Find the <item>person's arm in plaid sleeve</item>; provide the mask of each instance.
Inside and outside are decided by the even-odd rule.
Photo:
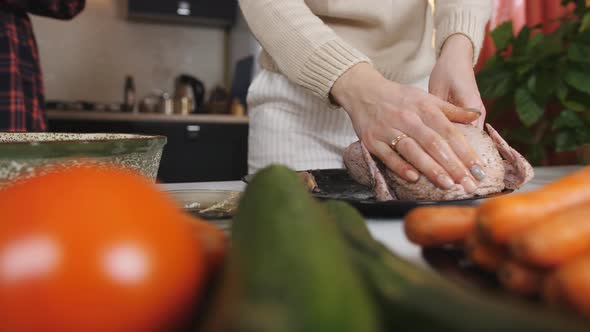
[[[0,5],[4,5],[19,10],[23,10],[29,13],[36,15],[50,17],[60,19],[71,19],[81,12],[85,6],[85,0],[0,0]]]

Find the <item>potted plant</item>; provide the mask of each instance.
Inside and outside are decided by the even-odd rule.
[[[524,26],[515,37],[511,21],[506,22],[492,31],[491,36],[497,49],[494,55],[488,59],[477,75],[478,84],[484,99],[493,105],[489,107],[490,121],[499,127],[509,142],[519,147],[533,164],[550,164],[556,162],[556,157],[565,152],[574,151],[585,144],[590,143],[590,9],[586,4],[586,0],[562,0],[562,5],[566,6],[573,2],[574,10],[568,15],[560,19],[560,26],[555,31],[545,34],[541,32],[542,25],[530,27]]]

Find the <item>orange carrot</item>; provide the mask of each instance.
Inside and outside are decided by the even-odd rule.
[[[579,312],[587,316],[590,316],[590,255],[575,260],[564,265],[557,270],[557,279],[559,284],[562,288],[567,302],[575,308]]]
[[[406,215],[404,226],[405,232],[409,240],[419,245],[427,247],[438,246],[453,243],[465,239],[468,234],[472,233],[475,225],[475,221],[476,207],[446,206],[432,207],[421,207],[413,210]]]
[[[513,253],[518,259],[531,264],[544,267],[555,267],[573,259],[590,251],[590,204],[582,207],[576,207],[550,216],[547,221],[533,226],[522,233],[514,237],[511,243],[511,248]]]
[[[511,292],[524,296],[529,296],[537,294],[541,289],[544,273],[544,272],[538,269],[527,266],[513,260],[509,260],[502,264],[497,274],[500,282],[505,288]]]
[[[496,272],[507,259],[507,252],[506,248],[487,243],[484,241],[475,233],[470,234],[465,242],[465,246],[466,256],[475,264],[485,270],[492,272]]]
[[[515,235],[533,225],[547,220],[547,216],[560,211],[564,211],[576,206],[590,203],[590,166],[556,181],[535,191],[498,197],[485,202],[479,207],[477,218],[478,228],[486,237],[499,244],[506,244]]]

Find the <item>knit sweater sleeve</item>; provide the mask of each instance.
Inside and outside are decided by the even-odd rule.
[[[492,6],[491,0],[435,0],[435,24],[436,34],[435,45],[438,56],[446,39],[454,34],[460,33],[468,37],[472,41],[474,52],[474,64],[476,63],[482,46],[485,32],[485,27],[490,17]]]
[[[306,4],[304,0],[239,0],[241,8],[251,30],[263,47],[270,55],[276,63],[280,71],[287,76],[290,80],[312,92],[323,99],[328,100],[330,91],[336,80],[351,67],[360,62],[370,62],[368,57],[344,41],[318,17],[311,10]]]

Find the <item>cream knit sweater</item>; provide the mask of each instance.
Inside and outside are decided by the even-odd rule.
[[[240,0],[240,6],[252,31],[264,49],[260,59],[263,68],[284,74],[293,82],[327,101],[334,82],[348,69],[359,62],[369,62],[388,79],[403,83],[410,83],[428,76],[434,65],[436,57],[446,39],[453,34],[460,33],[469,37],[474,46],[474,63],[477,58],[483,39],[484,29],[491,11],[491,0],[435,0],[434,16],[428,0]],[[436,29],[436,37],[433,49],[433,33]]]

